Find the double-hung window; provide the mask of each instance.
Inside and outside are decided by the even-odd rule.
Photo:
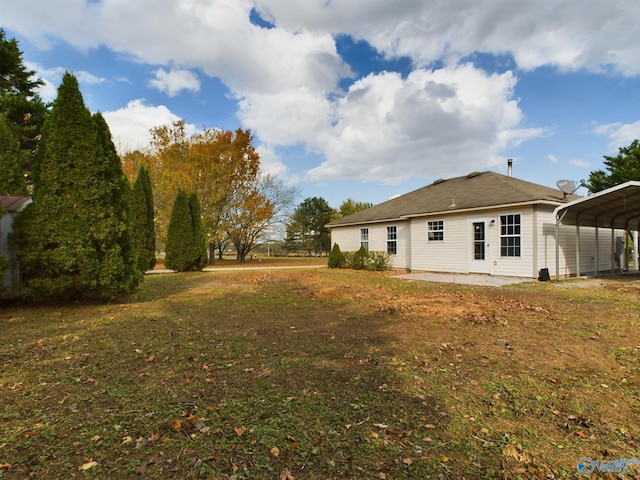
[[[429,242],[437,241],[441,242],[444,241],[444,220],[440,220],[436,221],[427,221],[427,238]]]
[[[521,257],[521,215],[519,214],[500,215],[500,253],[501,257]]]
[[[392,254],[397,254],[397,226],[387,226],[387,253]]]
[[[364,247],[368,252],[369,248],[369,229],[367,228],[361,228],[360,231],[360,241],[361,247]]]

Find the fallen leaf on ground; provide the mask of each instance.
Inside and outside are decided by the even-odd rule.
[[[286,468],[281,472],[280,476],[280,480],[295,480],[295,479],[289,471],[288,468]]]
[[[90,469],[98,465],[98,462],[94,461],[90,461],[90,462],[85,463],[77,468],[80,471],[85,471]]]
[[[274,457],[278,457],[279,453],[279,451],[278,447],[274,446],[270,451],[270,454]]]
[[[243,426],[235,428],[235,431],[238,436],[242,436],[245,431],[247,430],[245,426]]]

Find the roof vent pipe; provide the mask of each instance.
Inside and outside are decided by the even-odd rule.
[[[508,177],[512,177],[512,170],[513,160],[511,159],[507,159],[507,173]]]

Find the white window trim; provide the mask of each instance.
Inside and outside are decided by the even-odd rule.
[[[499,222],[499,252],[500,258],[507,259],[517,259],[522,258],[522,248],[523,226],[523,214],[520,212],[513,212],[511,213],[502,213],[498,216]],[[520,228],[520,234],[507,235],[509,234],[503,235],[502,232],[502,217],[505,216],[505,217],[510,215],[518,215],[520,218],[519,226]],[[505,238],[516,238],[516,237],[520,239],[520,246],[519,244],[520,254],[518,255],[502,255],[502,239]]]
[[[398,249],[398,229],[397,225],[388,225],[387,228],[387,237],[386,242],[387,240],[387,244],[386,252],[392,255],[397,255]],[[395,231],[395,239],[391,240],[390,241],[389,234],[389,229],[394,227]],[[395,245],[395,253],[389,252],[389,243],[394,241]]]
[[[445,221],[443,220],[428,220],[426,225],[427,233],[427,242],[444,242],[445,240]],[[440,230],[430,230],[429,225],[430,224],[434,224],[437,223],[441,223],[442,225],[442,229]],[[441,233],[442,235],[442,239],[431,239],[429,234],[431,233]]]
[[[365,247],[366,250],[369,251],[370,234],[369,229],[368,227],[363,227],[361,228],[360,229],[360,245]],[[366,241],[364,238],[364,230],[366,230]]]

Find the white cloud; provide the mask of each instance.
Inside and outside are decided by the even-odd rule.
[[[590,163],[586,161],[579,159],[571,159],[569,163],[573,166],[580,168],[586,168],[590,166]]]
[[[263,174],[267,174],[282,178],[283,177],[287,176],[287,168],[280,160],[272,147],[263,144],[257,146],[256,149],[260,157],[260,167]]]
[[[238,116],[246,127],[258,132],[260,138],[271,144],[290,145],[305,143],[310,147],[317,145],[321,138],[326,138],[333,115],[333,106],[324,93],[301,87],[295,90],[272,93],[246,93],[244,97],[239,103],[239,109]]]
[[[110,112],[103,112],[103,115],[109,126],[115,146],[121,152],[131,151],[137,149],[144,150],[150,145],[151,137],[149,130],[154,127],[170,124],[181,119],[164,106],[146,106],[143,99],[136,99],[128,103],[126,107]],[[186,132],[189,137],[198,130],[194,125],[186,124]]]
[[[636,139],[640,139],[640,120],[630,124],[616,123],[597,125],[594,129],[594,133],[608,137],[610,140],[609,148],[617,152],[618,148],[627,146]]]
[[[477,51],[498,54],[511,52],[521,68],[530,69],[545,65],[556,66],[564,70],[575,70],[585,68],[596,71],[608,69],[627,75],[640,74],[640,43],[636,41],[640,34],[640,28],[637,22],[638,4],[633,1],[567,0],[560,2],[514,2],[510,0],[427,2],[416,0],[393,2],[386,0],[334,0],[330,2],[291,2],[287,0],[257,0],[257,9],[279,27],[293,30],[303,28],[349,34],[367,41],[389,57],[408,56],[420,67],[444,58],[458,58]]]
[[[447,176],[502,163],[501,150],[546,133],[540,128],[526,128],[513,90],[517,81],[511,72],[493,76],[459,61],[473,52],[513,55],[518,67],[528,70],[547,65],[566,71],[585,69],[631,75],[640,74],[640,31],[635,0],[568,0],[552,2],[515,2],[511,0],[428,2],[421,0],[344,0],[292,2],[288,0],[123,0],[49,0],[45,2],[0,0],[4,25],[46,48],[50,38],[60,38],[80,50],[104,47],[158,68],[150,84],[172,97],[184,90],[198,92],[201,84],[191,68],[222,81],[238,102],[240,119],[266,146],[264,160],[276,170],[284,168],[274,155],[276,146],[300,144],[324,156],[325,162],[308,172],[311,180],[354,178],[398,182],[411,175]],[[415,70],[406,78],[385,72],[360,78],[345,93],[339,89],[339,81],[354,74],[337,53],[335,36],[343,33],[368,42],[388,58],[408,55]],[[104,113],[118,120],[112,128],[129,147],[145,146],[149,126],[171,122],[175,117],[166,107],[150,107],[137,100],[118,111]],[[612,142],[623,146],[630,135],[640,136],[638,124],[601,126]],[[254,7],[277,28],[265,29],[249,23],[249,11]],[[50,86],[59,82],[50,81],[42,91],[51,93]],[[445,64],[441,69],[431,70],[433,64]]]
[[[149,80],[149,85],[165,93],[170,97],[174,97],[183,90],[189,90],[194,92],[198,92],[200,88],[200,82],[195,74],[187,70],[172,70],[168,72],[161,68],[155,71],[155,79]]]
[[[77,79],[79,83],[89,84],[93,85],[94,84],[98,84],[102,83],[106,81],[106,79],[102,77],[98,77],[88,72],[84,71],[79,71],[77,72],[73,72]]]
[[[57,95],[57,90],[62,80],[63,76],[67,70],[62,67],[51,68],[47,69],[38,64],[26,61],[25,64],[28,70],[32,70],[36,72],[36,77],[42,80],[45,83],[37,89],[38,93],[45,102],[53,101]],[[96,76],[86,71],[74,71],[73,73],[80,84],[86,84],[91,85],[103,83],[107,80],[105,78]]]
[[[549,154],[548,156],[547,154],[547,159],[552,163],[558,163],[558,159],[555,155],[551,154]]]
[[[489,75],[468,64],[436,70],[416,70],[405,79],[394,73],[384,73],[368,76],[355,83],[344,98],[340,99],[335,106],[337,120],[324,144],[317,146],[325,152],[326,161],[309,172],[309,179],[314,181],[350,178],[364,181],[379,180],[389,183],[401,182],[412,176],[450,176],[504,163],[499,154],[501,149],[518,143],[524,138],[531,138],[543,134],[541,130],[517,128],[522,116],[516,101],[511,98],[516,80],[511,73]]]

